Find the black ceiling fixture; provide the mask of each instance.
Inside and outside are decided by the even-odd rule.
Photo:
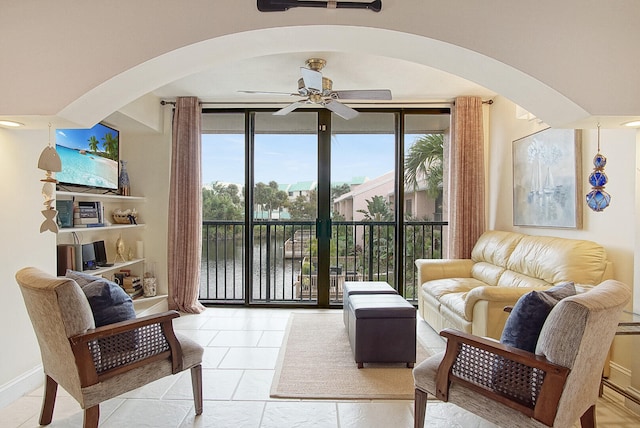
[[[332,8],[366,9],[376,12],[380,12],[382,8],[382,0],[375,0],[368,3],[349,1],[338,1],[286,0],[257,0],[257,7],[259,11],[266,12],[270,12],[285,11],[291,8],[298,7]]]

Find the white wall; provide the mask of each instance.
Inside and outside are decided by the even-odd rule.
[[[168,219],[171,148],[171,107],[167,106],[164,111],[166,120],[164,121],[165,127],[163,134],[135,133],[127,133],[123,138],[121,155],[123,159],[128,159],[128,171],[131,183],[133,195],[146,197],[146,202],[143,207],[144,215],[142,219],[146,225],[144,248],[146,263],[146,269],[155,262],[158,294],[168,294],[167,263]]]
[[[3,345],[0,355],[0,407],[32,389],[44,379],[39,367],[41,363],[38,345],[17,284],[14,276],[19,269],[28,266],[34,266],[55,274],[56,263],[55,258],[56,235],[49,232],[39,234],[39,228],[44,218],[40,212],[44,199],[41,195],[42,184],[39,180],[44,177],[44,171],[37,169],[37,162],[41,151],[46,147],[48,139],[48,131],[9,131],[0,129],[0,148],[2,152],[0,159],[0,178],[1,186],[0,195],[3,202],[0,209],[0,235],[3,239],[0,248],[0,279],[2,298],[2,309],[0,313],[0,335]]]
[[[583,229],[558,229],[513,226],[512,141],[549,127],[535,121],[519,120],[515,118],[515,104],[499,96],[491,107],[491,129],[489,163],[489,192],[488,225],[489,229],[511,230],[534,235],[549,235],[570,238],[592,240],[604,246],[614,267],[614,277],[634,288],[636,297],[640,293],[634,279],[634,260],[636,227],[635,212],[636,188],[636,129],[601,129],[600,150],[607,159],[605,172],[610,180],[605,189],[612,197],[610,206],[600,213],[594,212],[583,205]],[[590,189],[587,178],[593,169],[592,160],[597,151],[597,122],[592,128],[583,131],[582,155],[582,201]],[[632,367],[631,345],[635,338],[618,336],[614,343],[612,361],[626,371]]]
[[[43,380],[39,348],[14,275],[21,267],[34,266],[56,275],[56,235],[49,232],[39,234],[39,228],[44,218],[40,212],[43,208],[41,191],[44,172],[36,168],[40,153],[48,143],[48,130],[7,130],[0,127],[0,146],[3,154],[0,158],[0,195],[4,201],[0,210],[0,236],[4,237],[0,250],[0,282],[2,286],[2,310],[0,314],[0,335],[3,341],[3,350],[0,354],[0,408],[22,395],[35,389]],[[147,226],[145,230],[145,257],[156,262],[159,294],[167,294],[166,254],[171,138],[170,129],[164,129],[164,133],[151,132],[139,133],[121,132],[121,157],[129,160],[128,167],[133,194],[148,197],[142,209]],[[171,108],[162,112],[170,116]],[[131,243],[138,239],[136,235],[130,239]]]

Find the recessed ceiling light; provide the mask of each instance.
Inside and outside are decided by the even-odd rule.
[[[0,124],[1,126],[12,127],[20,127],[25,125],[22,123],[17,122],[9,120],[0,120]]]
[[[631,127],[640,127],[640,120],[635,120],[627,122],[621,124],[624,126]]]

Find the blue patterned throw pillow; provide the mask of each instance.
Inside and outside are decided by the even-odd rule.
[[[541,291],[532,291],[522,296],[515,304],[506,322],[500,341],[501,343],[531,352],[535,352],[536,345],[542,328],[546,320],[554,305],[563,298],[576,294],[575,286],[573,282],[566,282],[555,286],[547,290]]]
[[[96,327],[136,318],[136,316],[131,297],[117,284],[104,278],[90,275],[75,271],[68,270],[65,276],[75,280],[80,286],[87,298],[92,310]]]

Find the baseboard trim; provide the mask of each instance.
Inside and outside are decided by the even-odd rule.
[[[640,415],[640,405],[635,402],[631,400],[627,399],[625,403],[626,407],[630,409],[636,413]],[[632,387],[630,387],[626,388],[626,390],[629,395],[633,396],[636,400],[640,401],[640,390],[636,389]]]
[[[637,389],[631,386],[631,371],[628,369],[614,362],[610,362],[610,375],[608,380],[621,390],[619,393],[623,396],[625,405],[629,409],[636,413],[640,414],[640,391]]]
[[[611,360],[610,367],[609,380],[622,388],[628,388],[631,384],[631,372],[629,369],[622,366],[612,361]]]
[[[14,379],[0,386],[0,409],[5,407],[14,401],[36,389],[44,383],[43,365],[39,365],[34,368]]]

